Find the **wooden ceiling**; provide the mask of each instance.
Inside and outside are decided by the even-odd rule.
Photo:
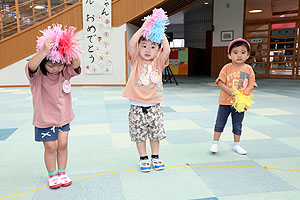
[[[167,13],[168,16],[172,15],[178,12],[195,4],[201,1],[202,0],[169,0],[165,1],[161,4],[156,6],[156,8],[160,8],[164,9]],[[145,17],[152,14],[152,10],[155,8],[149,8],[149,10],[144,13],[141,14],[135,18],[129,21],[129,23],[133,24],[139,27],[142,26],[143,21],[141,20]]]
[[[246,0],[246,9],[245,14],[246,16],[246,20],[256,20],[267,19],[278,18],[282,16],[289,17],[298,15],[299,1],[300,0]],[[255,9],[261,9],[262,11],[261,13],[257,13],[253,14],[249,13],[250,10],[254,10]]]

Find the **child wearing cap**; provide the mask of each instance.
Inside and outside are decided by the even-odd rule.
[[[233,103],[234,89],[240,89],[245,88],[249,92],[257,86],[255,79],[255,75],[253,71],[251,66],[244,63],[249,57],[250,49],[250,45],[245,39],[239,38],[234,40],[229,44],[228,49],[228,57],[231,61],[231,63],[226,64],[221,70],[217,79],[216,78],[216,83],[221,89],[219,97],[219,106],[218,110],[217,117],[214,129],[214,135],[213,142],[209,150],[213,153],[217,153],[218,151],[219,140],[227,121],[229,115],[231,114],[232,122],[232,129],[234,141],[232,148],[232,150],[242,155],[248,154],[246,153],[248,152],[239,145],[242,129],[242,124],[244,117],[244,112],[237,112],[232,106]]]
[[[44,160],[48,173],[48,177],[49,187],[53,189],[58,188],[61,186],[68,186],[72,184],[71,180],[67,175],[65,171],[67,163],[68,147],[68,136],[70,128],[69,124],[74,118],[74,114],[72,108],[71,85],[69,81],[72,77],[79,75],[81,73],[80,60],[76,51],[77,50],[76,46],[70,48],[76,52],[76,54],[70,57],[60,52],[64,52],[64,48],[60,51],[58,41],[63,41],[62,39],[55,42],[54,38],[61,29],[61,26],[54,26],[45,31],[43,36],[39,38],[37,48],[38,53],[34,55],[26,65],[25,71],[30,84],[31,89],[34,113],[33,118],[33,124],[35,127],[35,141],[43,142],[44,150]],[[71,33],[75,30],[69,29]],[[70,39],[64,41],[73,41]]]

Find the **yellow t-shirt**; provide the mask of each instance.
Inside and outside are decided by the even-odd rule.
[[[131,65],[131,69],[130,76],[122,96],[131,100],[143,103],[158,103],[162,102],[162,93],[163,89],[162,78],[162,72],[165,67],[169,65],[169,59],[164,60],[163,54],[159,54],[150,64],[146,64],[144,60],[142,59],[137,51],[135,55],[131,58],[128,53],[128,59]]]
[[[229,63],[224,66],[223,67],[219,74],[219,76],[216,80],[216,84],[218,84],[220,80],[221,81],[228,87],[234,89],[247,88],[251,86],[256,87],[257,87],[257,85],[255,79],[255,75],[253,71],[252,67],[246,64],[240,67],[236,67],[231,64],[233,63]],[[222,105],[232,105],[232,101],[231,96],[222,90],[220,92],[219,100],[219,104]]]

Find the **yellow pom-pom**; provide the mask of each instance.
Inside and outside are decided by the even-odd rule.
[[[243,112],[249,109],[254,103],[252,99],[254,95],[250,95],[249,93],[253,91],[251,91],[248,93],[247,94],[246,89],[241,89],[239,90],[235,89],[234,91],[234,95],[233,99],[234,99],[232,106],[234,107],[237,112]]]

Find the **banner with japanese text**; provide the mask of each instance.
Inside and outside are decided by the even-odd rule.
[[[111,49],[110,45],[111,37],[111,0],[82,0],[83,8],[83,20],[84,50],[84,56],[83,63],[84,71],[88,74],[113,74],[113,64],[111,58]]]

